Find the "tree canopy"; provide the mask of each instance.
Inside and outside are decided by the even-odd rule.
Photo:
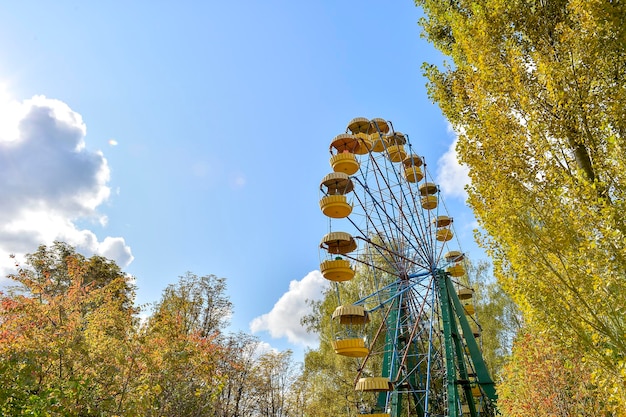
[[[484,232],[480,238],[493,260],[498,280],[520,306],[533,331],[550,333],[561,348],[592,364],[592,379],[597,386],[597,395],[605,397],[607,409],[614,411],[626,408],[626,274],[626,224],[623,214],[626,207],[626,36],[626,4],[617,1],[559,0],[471,0],[416,0],[426,13],[422,23],[425,36],[450,60],[443,65],[425,64],[431,98],[436,101],[459,135],[457,149],[460,160],[470,168],[469,202]]]
[[[141,310],[135,304],[133,279],[122,272],[114,262],[98,256],[87,258],[65,243],[57,242],[50,246],[40,246],[12,278],[15,285],[0,295],[0,414],[14,416],[155,416],[164,417],[216,415],[222,417],[249,415],[280,417],[295,415],[302,393],[292,396],[292,387],[298,371],[289,352],[264,351],[258,339],[242,333],[226,334],[225,329],[232,312],[232,304],[226,294],[226,280],[213,275],[199,276],[189,272],[167,287],[145,319],[140,319]]]
[[[137,321],[137,311],[134,305],[134,288],[130,280],[113,262],[97,256],[87,259],[66,244],[56,243],[51,247],[42,246],[27,258],[27,266],[20,268],[18,274],[11,276],[19,285],[0,297],[0,409],[3,415],[52,415],[87,416],[119,413],[127,408],[127,401],[133,387],[130,382],[139,370],[135,355],[136,347],[133,335]]]

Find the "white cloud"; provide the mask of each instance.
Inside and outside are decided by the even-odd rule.
[[[268,331],[272,338],[286,337],[292,343],[312,347],[317,345],[318,339],[316,335],[308,333],[300,323],[300,319],[311,312],[306,300],[319,300],[328,284],[319,271],[312,271],[299,281],[294,280],[290,282],[289,289],[275,304],[270,312],[256,318],[249,324],[252,332]]]
[[[15,266],[8,256],[11,252],[19,259],[26,253],[33,252],[41,244],[50,244],[55,240],[63,241],[78,248],[85,255],[99,254],[114,260],[122,267],[127,266],[133,259],[130,249],[121,237],[107,237],[101,242],[92,231],[78,228],[75,223],[80,220],[96,221],[102,225],[106,224],[106,217],[95,210],[109,198],[111,192],[108,184],[111,172],[102,152],[85,149],[86,127],[80,114],[73,111],[63,102],[39,96],[20,102],[10,100],[0,91],[0,151],[0,256],[0,273],[4,275]]]
[[[465,202],[468,196],[465,190],[465,186],[470,183],[469,170],[467,166],[460,164],[456,150],[456,146],[458,141],[458,137],[455,133],[455,138],[446,152],[438,159],[437,178],[437,182],[443,192],[446,196],[462,198]]]
[[[132,262],[133,258],[130,248],[126,244],[124,238],[120,237],[107,237],[100,243],[98,243],[97,248],[95,252],[109,259],[114,259],[119,266],[126,266]]]
[[[257,358],[269,353],[279,353],[279,350],[275,348],[268,343],[266,342],[262,341],[258,342],[254,351],[254,357],[256,357]]]

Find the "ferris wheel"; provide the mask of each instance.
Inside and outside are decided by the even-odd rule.
[[[356,118],[349,122],[346,131],[332,139],[329,149],[332,171],[322,179],[320,186],[320,209],[329,219],[329,230],[320,243],[321,262],[319,271],[336,286],[337,307],[332,315],[333,331],[332,345],[336,353],[356,360],[358,364],[354,382],[358,401],[357,412],[377,417],[422,416],[486,416],[495,414],[496,392],[481,354],[480,343],[481,330],[473,303],[473,291],[466,273],[466,260],[455,235],[454,222],[439,194],[439,188],[430,176],[424,158],[415,153],[407,135],[394,130],[392,123],[383,119]]]

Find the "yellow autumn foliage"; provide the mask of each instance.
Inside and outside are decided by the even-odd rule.
[[[431,95],[459,134],[457,150],[461,161],[470,168],[469,201],[484,232],[478,237],[493,259],[497,278],[522,309],[535,331],[551,333],[560,349],[590,364],[592,384],[609,413],[626,409],[626,220],[626,41],[626,4],[618,2],[590,1],[479,0],[463,1],[418,0],[426,15],[422,23],[427,38],[452,60],[445,66],[425,65]]]

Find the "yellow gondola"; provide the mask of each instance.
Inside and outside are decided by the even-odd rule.
[[[345,259],[339,258],[338,259],[330,260],[323,261],[320,265],[320,270],[323,276],[327,279],[334,282],[342,282],[350,280],[354,277],[355,273],[354,269],[351,266],[349,261]]]
[[[355,390],[359,391],[380,392],[391,391],[393,387],[391,383],[388,378],[382,377],[367,377],[359,379],[356,385]]]
[[[341,172],[350,175],[355,174],[358,170],[360,166],[355,154],[346,151],[341,153],[331,156],[330,160],[330,164],[334,172]]]
[[[355,240],[349,233],[343,232],[331,232],[327,234],[323,237],[321,242],[320,247],[324,249],[329,253],[334,254],[345,254],[349,253],[353,251],[357,248],[357,244]]]
[[[364,133],[368,133],[371,123],[369,119],[362,117],[357,117],[353,119],[348,123],[347,129],[354,134],[360,133],[360,132]]]

